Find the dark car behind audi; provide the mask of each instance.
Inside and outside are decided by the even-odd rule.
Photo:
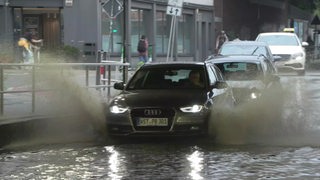
[[[227,83],[232,87],[234,95],[236,99],[237,104],[242,104],[245,102],[250,102],[258,100],[262,97],[266,97],[267,94],[273,92],[279,92],[281,89],[280,79],[274,66],[265,56],[255,55],[233,55],[229,56],[218,56],[212,57],[207,60],[207,63],[213,63],[220,69],[223,74],[225,78]]]
[[[226,56],[231,55],[258,55],[263,56],[267,59],[270,60],[271,63],[273,63],[281,57],[277,56],[275,56],[272,54],[270,49],[267,43],[263,42],[255,41],[247,41],[236,40],[232,41],[229,41],[224,43],[222,47],[220,49],[218,53],[218,55]]]
[[[197,63],[195,62],[186,63],[174,62],[172,63],[154,63],[146,64],[137,70],[127,84],[120,82],[114,84],[114,89],[122,90],[121,93],[113,98],[107,107],[106,111],[107,133],[111,136],[124,136],[129,135],[133,136],[146,135],[166,136],[195,135],[206,135],[208,130],[208,120],[211,112],[217,105],[227,108],[232,108],[235,102],[231,88],[226,84],[220,71],[215,65],[202,62]],[[195,72],[198,76],[200,85],[193,85],[189,81],[190,75]]]

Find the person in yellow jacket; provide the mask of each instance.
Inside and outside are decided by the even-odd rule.
[[[21,37],[18,42],[18,46],[22,47],[23,49],[22,53],[23,61],[23,62],[27,64],[34,63],[34,59],[33,54],[31,41],[30,43],[26,38],[22,37]]]

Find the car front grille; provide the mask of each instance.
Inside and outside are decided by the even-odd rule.
[[[281,61],[287,61],[291,59],[291,55],[289,54],[275,54],[275,56],[280,56],[281,57]]]
[[[175,116],[175,112],[173,109],[169,108],[139,108],[137,109],[132,109],[131,112],[131,117],[134,128],[138,131],[169,131],[172,125],[174,116]],[[156,119],[157,118],[167,118],[168,124],[167,126],[159,126],[155,125],[141,126],[138,125],[138,122],[140,118]]]
[[[295,63],[291,64],[285,64],[285,66],[287,66],[295,68],[301,68],[304,66],[300,63]]]

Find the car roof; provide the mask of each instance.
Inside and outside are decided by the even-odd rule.
[[[217,56],[212,57],[205,62],[215,63],[230,62],[247,62],[256,63],[260,62],[264,60],[264,58],[263,56],[253,55],[228,55],[224,56],[221,55]]]
[[[204,66],[205,64],[205,62],[194,62],[196,61],[190,62],[179,61],[176,61],[172,62],[156,62],[146,63],[140,68],[144,68],[161,67],[169,67],[167,66],[174,67],[185,67],[200,66]]]
[[[250,41],[244,40],[246,41],[230,41],[223,43],[227,45],[229,44],[242,45],[249,45],[264,46],[268,46],[267,43],[260,41]]]
[[[283,32],[264,32],[266,33],[261,33],[257,36],[273,35],[277,35],[292,36],[296,36],[296,34],[295,33]]]

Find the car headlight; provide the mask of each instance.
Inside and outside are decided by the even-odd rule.
[[[127,107],[123,107],[116,105],[114,105],[110,107],[110,112],[116,114],[118,114],[126,112],[129,108]]]
[[[297,54],[292,54],[292,59],[296,59],[301,58],[303,57],[303,53],[295,53]]]
[[[253,92],[250,94],[250,98],[253,99],[257,99],[259,96],[259,94],[255,92]]]
[[[260,98],[261,94],[261,93],[258,89],[254,88],[251,90],[250,97],[250,99],[256,99]]]
[[[201,105],[192,105],[194,106],[182,107],[179,109],[183,112],[192,113],[196,113],[201,112],[201,111],[203,108],[203,106]]]

